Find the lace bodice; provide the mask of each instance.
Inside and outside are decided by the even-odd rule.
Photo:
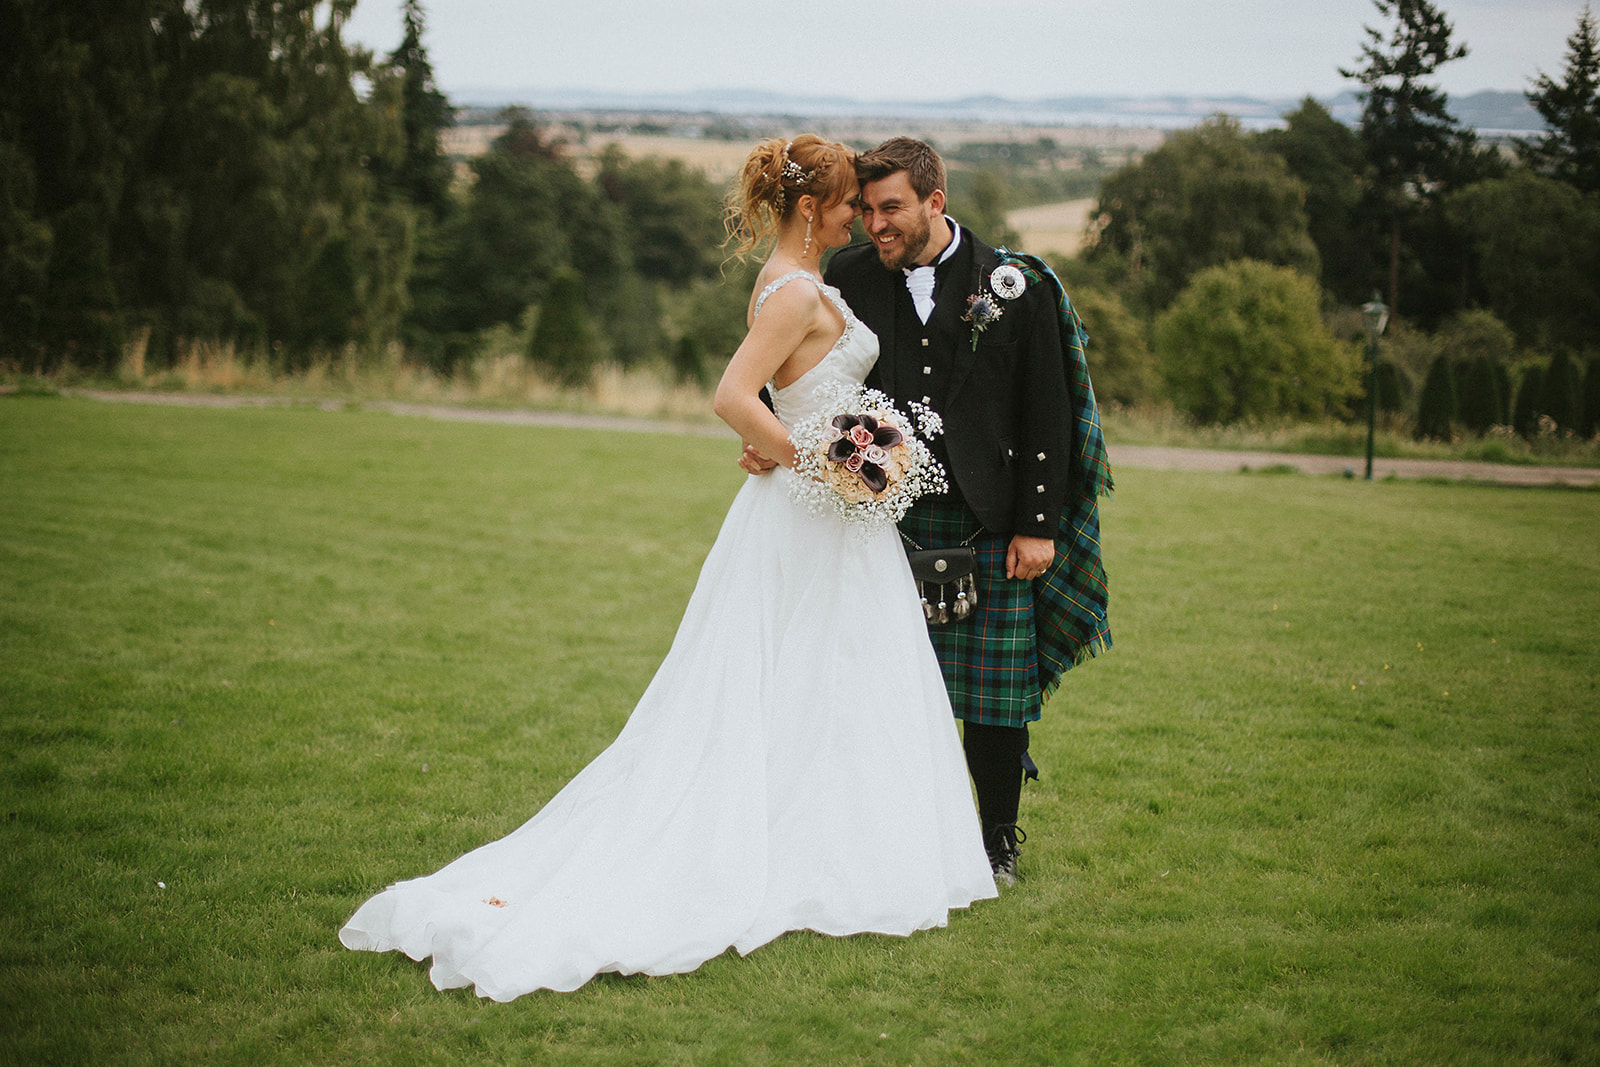
[[[757,297],[754,313],[758,317],[762,306],[771,294],[783,286],[798,279],[810,281],[840,311],[845,323],[844,332],[820,362],[787,386],[780,389],[769,385],[777,417],[791,429],[797,422],[818,413],[824,400],[836,394],[836,389],[824,388],[840,381],[859,386],[878,358],[879,347],[876,335],[857,318],[834,287],[827,285],[810,272],[796,271],[781,276],[765,287]]]

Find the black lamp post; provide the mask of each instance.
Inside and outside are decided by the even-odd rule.
[[[1389,310],[1375,290],[1372,300],[1361,307],[1367,338],[1367,357],[1368,429],[1366,447],[1365,480],[1373,479],[1373,464],[1376,400],[1376,374],[1379,340],[1388,322]]]

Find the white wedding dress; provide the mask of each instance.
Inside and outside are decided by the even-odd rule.
[[[946,923],[949,910],[996,894],[971,796],[957,731],[897,533],[888,525],[864,539],[831,514],[813,515],[789,497],[790,471],[750,477],[737,495],[703,568],[670,651],[617,739],[523,826],[428,876],[395,884],[364,903],[338,935],[345,947],[433,958],[429,977],[439,989],[472,985],[479,995],[503,1002],[537,989],[574,990],[601,972],[664,974],[687,972],[732,947],[744,955],[789,930],[904,935]],[[840,380],[859,385],[877,357],[877,340],[830,287],[803,272],[778,279],[758,300],[797,278],[816,284],[845,316],[846,332],[818,365],[775,395],[775,410],[786,426],[812,414]]]

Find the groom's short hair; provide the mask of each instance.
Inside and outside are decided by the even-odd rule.
[[[936,189],[948,195],[944,162],[936,151],[924,141],[902,136],[891,139],[856,157],[857,179],[862,185],[885,178],[902,170],[906,172],[913,190],[920,200],[926,200]]]

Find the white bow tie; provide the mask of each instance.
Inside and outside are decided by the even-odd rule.
[[[931,264],[914,268],[902,268],[906,278],[906,286],[913,300],[914,307],[919,317],[924,324],[928,321],[934,307],[933,291],[935,284],[935,268]]]

